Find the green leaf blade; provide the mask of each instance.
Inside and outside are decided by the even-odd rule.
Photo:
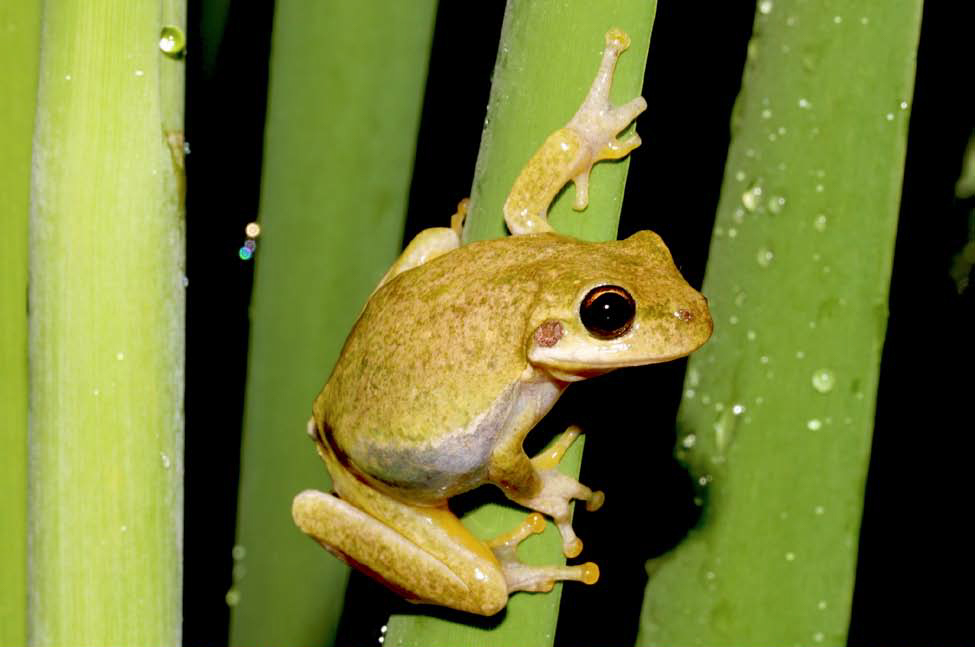
[[[880,355],[886,324],[886,303],[898,211],[921,3],[910,1],[894,12],[884,3],[863,1],[823,8],[799,2],[760,2],[743,88],[736,107],[733,133],[704,290],[711,300],[716,332],[711,342],[691,358],[679,422],[679,453],[701,481],[705,509],[700,525],[681,546],[651,565],[639,644],[843,644],[849,620],[863,492],[869,456]]]

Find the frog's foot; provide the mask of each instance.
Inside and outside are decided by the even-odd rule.
[[[519,544],[531,535],[543,532],[545,528],[545,519],[539,514],[535,513],[527,516],[523,522],[513,530],[488,542],[489,547],[501,563],[509,594],[516,591],[548,592],[552,589],[556,581],[571,580],[578,581],[588,584],[593,584],[599,579],[599,570],[595,563],[589,562],[575,566],[537,566],[525,564],[518,559],[516,551]]]
[[[593,165],[603,160],[620,159],[641,144],[641,138],[634,133],[621,142],[616,136],[648,107],[643,97],[638,97],[621,106],[613,106],[610,99],[613,75],[618,58],[630,45],[629,35],[617,28],[612,28],[605,36],[606,44],[599,69],[586,98],[566,127],[577,133],[587,145],[590,152],[589,159],[572,179],[576,188],[576,197],[573,207],[578,210],[585,209],[588,204],[588,191],[589,175]]]
[[[575,557],[582,551],[582,543],[575,534],[571,522],[571,511],[570,502],[574,499],[585,501],[587,510],[594,511],[600,508],[605,498],[602,492],[592,490],[571,477],[556,470],[565,453],[579,435],[581,430],[573,425],[557,439],[554,444],[530,460],[536,471],[540,484],[534,495],[524,497],[508,495],[515,501],[524,506],[545,514],[552,518],[560,533],[563,545],[563,554],[568,557]]]

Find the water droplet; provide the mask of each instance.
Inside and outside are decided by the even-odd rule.
[[[684,448],[689,449],[693,448],[696,443],[696,435],[692,433],[686,435],[683,439],[681,443]]]
[[[823,632],[816,632],[813,636],[813,640],[816,642],[823,642],[824,638],[824,636]]]
[[[764,355],[759,358],[760,363],[763,364],[768,364],[770,360],[769,356],[765,355]]]
[[[906,101],[901,101],[899,105],[900,109],[902,110],[906,110],[908,107],[908,102]]]
[[[171,465],[171,461],[168,455],[164,452],[160,452],[160,456],[162,464],[164,469],[169,469]]]
[[[100,395],[100,391],[98,388],[94,388],[96,389],[93,389],[93,395],[96,397]]]
[[[815,186],[815,191],[818,193],[822,193],[824,190],[824,185],[820,183]]]
[[[185,51],[186,40],[183,31],[179,27],[172,25],[165,25],[160,32],[159,47],[163,53],[172,58],[178,58],[182,57]]]
[[[127,532],[127,525],[122,524],[120,528],[120,532],[124,533]]]
[[[834,388],[836,380],[834,374],[831,370],[824,368],[814,371],[811,378],[812,384],[816,391],[824,394],[829,392]]]
[[[134,73],[136,77],[143,77],[144,75],[144,71],[140,69],[136,69]]]
[[[826,600],[820,600],[817,605],[818,610],[824,610],[827,608],[827,604]]]
[[[791,16],[787,17],[786,22],[787,26],[792,27],[796,25],[797,23],[797,18],[794,16]]]
[[[236,587],[232,587],[225,595],[225,600],[226,604],[230,607],[235,607],[240,601],[240,592]]]
[[[758,4],[758,8],[761,14],[767,15],[771,12],[774,6],[772,0],[761,0]]]
[[[733,415],[738,416],[742,414],[746,409],[744,405],[739,403],[737,403],[732,406],[731,412],[732,410]]]
[[[245,227],[245,233],[248,237],[252,238],[256,238],[260,235],[261,231],[260,223],[254,222],[249,222]]]
[[[684,394],[687,399],[693,399],[696,395],[696,390],[692,388],[687,388],[689,389],[686,389]]]
[[[819,430],[822,426],[821,420],[815,419],[810,419],[806,425],[808,429],[814,431]]]
[[[790,552],[785,553],[784,558],[785,556],[786,561],[794,561],[796,557],[795,553],[794,553],[790,551]]]
[[[757,261],[760,266],[764,267],[768,267],[772,262],[774,258],[774,252],[767,248],[763,247],[758,250],[757,255]]]
[[[191,149],[190,144],[188,141],[184,141],[183,148],[183,152],[184,156],[187,156],[191,154]]]
[[[232,551],[232,558],[236,561],[243,560],[246,556],[246,548],[242,545],[238,544],[233,546]]]
[[[185,275],[184,274],[181,278],[181,283],[184,288],[189,286],[189,278]]]
[[[119,361],[123,361],[125,357],[124,352],[120,351],[116,353],[116,359]]]
[[[833,21],[835,24],[839,24],[842,23],[843,18],[839,15],[835,15],[837,16],[834,16]]]
[[[894,114],[889,112],[890,113],[887,113],[885,117],[887,121],[893,121],[894,119]]]
[[[817,505],[814,509],[814,513],[818,516],[820,516],[824,514],[825,510],[824,506],[820,505]]]
[[[762,202],[763,189],[761,185],[756,183],[751,186],[742,194],[741,199],[742,204],[749,212],[754,211],[760,207]]]
[[[801,350],[800,350],[796,352],[795,357],[800,360],[804,358],[805,356],[805,352]]]
[[[731,315],[729,318],[729,322],[731,325],[735,325],[739,323],[739,319],[737,315]]]
[[[809,101],[805,98],[800,98],[798,101],[798,107],[801,109],[810,109],[811,105]]]
[[[772,116],[772,112],[770,109],[766,108],[761,111],[760,115],[762,119],[770,119]]]
[[[786,199],[782,196],[773,195],[771,196],[768,204],[768,208],[771,213],[777,215],[781,213],[786,203]]]
[[[733,239],[737,237],[738,232],[736,228],[733,227],[728,229],[728,237]]]
[[[246,565],[242,563],[238,563],[233,566],[232,571],[232,577],[234,582],[242,580],[246,574]]]
[[[755,331],[753,330],[748,330],[746,334],[746,336],[749,341],[753,341],[756,339],[757,335]]]
[[[813,223],[814,227],[817,231],[821,232],[825,231],[827,224],[827,216],[821,213],[816,216]]]
[[[862,25],[866,25],[869,24],[869,18],[867,17],[861,17],[860,21]]]

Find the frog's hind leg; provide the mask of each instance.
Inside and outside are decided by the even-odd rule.
[[[493,615],[506,605],[508,590],[500,563],[487,545],[473,536],[445,506],[435,507],[417,506],[402,502],[371,486],[349,470],[336,456],[329,444],[316,433],[314,421],[310,421],[308,430],[331,475],[338,496],[308,489],[295,497],[292,508],[293,517],[299,528],[332,553],[412,600],[446,606],[483,615]]]
[[[450,532],[430,524],[430,517],[421,514],[413,518],[408,507],[399,503],[398,522],[430,527],[420,529],[433,536],[433,552],[390,526],[336,496],[313,490],[306,490],[295,497],[292,508],[293,518],[301,530],[339,558],[378,580],[411,601],[437,604],[483,615],[493,615],[505,606],[508,592],[504,575],[493,555],[476,555]]]
[[[552,589],[556,581],[573,580],[593,585],[599,578],[599,570],[595,563],[589,562],[575,566],[538,566],[525,564],[518,559],[516,552],[517,546],[529,536],[543,532],[545,525],[545,521],[541,514],[534,513],[527,516],[523,522],[515,529],[490,541],[488,545],[500,561],[509,592],[522,591],[546,592]]]

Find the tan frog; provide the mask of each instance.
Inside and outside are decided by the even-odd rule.
[[[583,549],[570,523],[570,501],[580,499],[593,511],[604,497],[555,469],[579,431],[572,427],[543,454],[530,459],[521,448],[525,437],[571,383],[621,367],[657,363],[687,355],[706,342],[713,328],[705,298],[684,282],[659,236],[644,230],[623,241],[589,243],[553,233],[545,215],[556,194],[570,179],[576,186],[576,208],[586,208],[589,169],[600,160],[621,158],[641,143],[636,134],[621,142],[615,138],[647,105],[641,97],[614,108],[607,98],[617,57],[630,45],[627,35],[616,28],[608,33],[601,66],[587,98],[567,126],[552,134],[519,174],[503,210],[512,237],[460,246],[459,229],[466,206],[463,202],[450,227],[430,229],[418,234],[377,287],[348,338],[332,374],[315,401],[308,429],[331,475],[335,495],[307,489],[293,500],[296,525],[333,553],[411,599],[486,615],[500,611],[513,591],[548,591],[558,579],[595,583],[599,570],[591,563],[575,566],[532,566],[517,560],[517,543],[546,525],[539,512],[552,518],[561,533],[564,555],[574,557]],[[449,498],[487,483],[497,484],[509,499],[537,512],[512,532],[487,542],[474,537],[447,508]]]

